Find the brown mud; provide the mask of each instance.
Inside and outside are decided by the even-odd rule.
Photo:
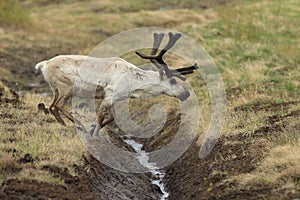
[[[171,200],[184,199],[254,199],[258,198],[267,199],[293,199],[300,196],[300,192],[296,193],[289,192],[278,186],[252,185],[246,188],[240,188],[237,181],[228,181],[230,177],[243,173],[249,173],[256,169],[263,156],[261,152],[266,151],[264,144],[261,140],[271,137],[273,138],[280,137],[284,132],[285,125],[291,117],[295,117],[299,118],[300,114],[299,109],[282,114],[272,115],[267,118],[268,125],[259,128],[252,133],[249,138],[249,133],[241,133],[220,138],[213,150],[209,155],[202,159],[198,157],[199,148],[194,141],[187,151],[177,160],[172,164],[164,169],[166,173],[164,181],[167,190],[171,195],[167,198]],[[150,174],[142,174],[124,173],[106,166],[88,154],[82,157],[85,162],[85,166],[80,166],[74,165],[73,167],[77,174],[76,176],[71,175],[66,167],[63,169],[56,166],[42,166],[41,170],[45,170],[51,173],[53,177],[58,177],[63,180],[63,184],[53,184],[41,181],[34,180],[12,179],[4,180],[0,188],[0,199],[121,199],[159,199],[162,194],[159,188],[151,183],[150,178]],[[150,138],[138,141],[144,143],[144,149],[147,151],[152,151],[162,147],[172,140],[177,130],[180,123],[180,116],[175,112],[169,114],[165,125],[164,130],[168,130],[168,134],[162,132]],[[275,104],[254,104],[236,108],[235,111],[248,109],[256,111],[268,109],[277,110],[279,109],[288,111],[289,107],[299,102],[283,102]],[[5,173],[21,171],[28,163],[34,163],[34,159],[29,153],[21,156],[15,151],[16,156],[19,156],[18,161],[19,165],[6,169]],[[3,94],[0,98],[0,104],[10,104],[14,105],[15,109],[24,109],[18,95],[11,89],[10,99]],[[113,144],[131,150],[134,150],[124,143],[122,134],[114,134],[114,128],[108,130],[108,134]],[[0,118],[11,118],[13,117],[0,112]],[[6,142],[14,141],[15,138],[9,138]],[[299,178],[295,177],[295,182],[299,182]],[[12,149],[9,151],[13,152],[16,150]],[[53,119],[52,123],[56,123]]]
[[[198,157],[199,148],[194,142],[190,147],[187,152],[171,165],[167,168],[166,185],[170,192],[169,199],[225,199],[291,199],[297,199],[300,195],[300,189],[295,193],[284,189],[279,184],[274,186],[259,184],[254,184],[243,188],[239,187],[238,181],[229,181],[228,178],[243,173],[249,173],[256,169],[259,163],[263,158],[262,152],[267,151],[263,141],[267,139],[273,140],[284,135],[284,130],[289,118],[293,117],[299,120],[300,116],[300,110],[296,110],[287,113],[270,116],[268,118],[269,125],[261,127],[254,131],[251,135],[242,132],[236,135],[230,135],[226,137],[221,137],[209,155],[202,159]],[[255,104],[251,109],[257,110],[266,109],[273,109],[271,110],[286,109],[292,105],[299,104],[299,102],[281,102],[283,103],[271,104],[267,106]],[[294,182],[299,185],[299,177],[295,177]]]
[[[127,173],[116,170],[104,165],[94,158],[90,157],[88,161],[91,168],[90,170],[89,177],[90,183],[94,191],[96,199],[101,199],[105,200],[116,199],[124,200],[135,199],[139,200],[140,199],[146,200],[159,199],[163,195],[158,187],[158,186],[151,184],[150,177],[149,173],[141,173],[137,174],[131,173]]]
[[[33,180],[27,180],[11,179],[7,180],[2,184],[0,192],[0,199],[12,199],[19,200],[26,199],[30,200],[37,199],[83,199],[94,199],[92,190],[89,185],[89,181],[86,174],[83,169],[79,168],[77,173],[80,175],[76,176],[73,176],[68,173],[67,170],[62,170],[54,166],[50,167],[45,165],[45,170],[49,170],[55,176],[59,176],[63,178],[65,185],[57,185],[45,182]]]
[[[91,199],[123,199],[121,200],[130,199],[159,199],[161,195],[158,187],[151,184],[149,180],[149,176],[146,174],[140,174],[124,173],[110,168],[100,163],[90,155],[82,157],[86,163],[85,167],[80,167],[76,165],[73,166],[78,175],[74,176],[70,174],[67,168],[63,169],[55,166],[43,166],[42,169],[50,172],[55,177],[59,177],[63,180],[64,185],[51,184],[46,182],[31,180],[10,179],[3,182],[0,188],[0,199],[13,199],[19,200],[26,199],[30,200],[39,199],[67,199],[71,200],[78,199],[83,199],[87,200]]]

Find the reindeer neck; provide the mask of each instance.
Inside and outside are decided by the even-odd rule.
[[[130,75],[132,79],[130,80],[132,81],[136,84],[143,84],[147,83],[152,84],[161,84],[162,80],[161,82],[160,76],[158,71],[147,70],[139,69],[141,68],[138,68],[131,70]]]

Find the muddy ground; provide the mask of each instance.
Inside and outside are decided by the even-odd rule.
[[[44,170],[50,171],[53,176],[60,176],[64,181],[64,185],[56,185],[45,182],[30,180],[9,179],[2,184],[0,192],[0,199],[6,200],[4,199],[21,200],[26,199],[30,200],[37,199],[70,199],[68,200],[81,199],[87,200],[98,199],[104,200],[113,199],[120,199],[124,200],[131,199],[143,199],[148,200],[155,199],[159,199],[161,195],[159,188],[150,183],[148,174],[136,174],[124,173],[110,168],[100,163],[91,156],[83,157],[86,162],[85,167],[74,166],[78,175],[79,176],[72,176],[66,168],[62,169],[55,166],[44,166]]]
[[[284,129],[287,124],[290,117],[300,118],[300,110],[292,111],[287,114],[280,114],[268,117],[269,125],[258,128],[251,137],[246,133],[241,132],[236,135],[230,135],[226,137],[221,137],[210,154],[202,159],[198,158],[199,148],[195,141],[189,148],[179,159],[165,169],[167,174],[165,178],[165,183],[170,193],[169,199],[222,199],[226,200],[231,199],[297,199],[300,195],[300,191],[295,193],[284,189],[280,184],[273,186],[268,186],[261,184],[254,184],[247,187],[239,187],[238,181],[230,181],[230,177],[243,173],[251,173],[257,168],[264,155],[261,152],[267,151],[263,141],[268,140],[275,140],[284,136]],[[238,107],[234,110],[239,110],[250,109],[257,112],[260,110],[287,110],[291,105],[299,104],[300,102],[283,102],[266,105],[261,105],[255,104]],[[157,142],[147,141],[145,148],[148,150],[159,148],[164,145],[158,143],[163,139],[158,137],[154,139]],[[166,124],[176,125],[178,119],[167,122]],[[295,182],[299,181],[299,177],[295,177]],[[171,130],[169,137],[172,138],[172,132]],[[231,156],[234,151],[234,157]]]
[[[260,153],[265,151],[265,146],[260,143],[260,140],[271,137],[276,138],[283,134],[283,128],[289,117],[300,117],[300,110],[283,115],[277,115],[269,118],[270,125],[257,129],[252,136],[256,142],[251,141],[245,133],[225,137],[221,137],[211,153],[206,157],[201,160],[198,156],[199,148],[194,141],[187,151],[179,159],[169,166],[164,169],[166,171],[165,184],[170,195],[168,199],[172,200],[183,199],[258,199],[294,199],[298,197],[300,193],[292,193],[278,187],[268,187],[261,185],[251,185],[247,189],[238,187],[238,182],[228,180],[229,177],[243,173],[253,172],[256,168],[264,155]],[[80,166],[74,165],[73,167],[78,175],[74,176],[70,174],[67,168],[61,168],[54,166],[43,166],[42,169],[48,171],[55,177],[59,177],[64,180],[65,185],[58,185],[32,180],[9,179],[4,181],[0,188],[0,199],[114,199],[159,199],[162,194],[159,188],[151,184],[150,179],[150,174],[136,174],[120,172],[102,164],[86,152],[82,158],[85,164],[84,166]],[[176,133],[177,126],[180,122],[180,117],[169,117],[164,128],[171,128],[168,135],[157,134],[157,136],[144,140],[145,148],[148,151],[161,148],[173,138],[173,134]],[[300,103],[298,102],[290,102],[265,106],[253,105],[249,107],[238,107],[237,110],[250,109],[258,110],[263,109],[287,109],[290,105]],[[34,162],[34,158],[27,154],[19,160],[19,168],[14,168],[10,170],[19,170],[28,163]],[[118,146],[124,146],[121,133],[117,135],[110,131],[109,136],[114,144]],[[1,99],[1,104],[14,104],[17,106],[20,102],[17,95],[12,99]],[[230,157],[232,152],[235,152],[235,157]],[[277,125],[281,122],[281,126]]]

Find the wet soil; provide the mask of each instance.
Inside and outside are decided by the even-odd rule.
[[[67,168],[60,168],[56,166],[52,166],[46,165],[41,167],[41,169],[49,172],[54,177],[58,177],[63,180],[63,184],[53,184],[41,181],[22,179],[9,179],[4,181],[0,187],[0,199],[22,200],[25,199],[31,200],[42,199],[66,199],[70,200],[79,199],[83,199],[87,200],[98,199],[104,200],[109,199],[123,200],[130,199],[143,199],[148,200],[155,199],[159,199],[162,194],[157,186],[151,184],[149,174],[141,174],[123,173],[117,170],[112,169],[104,165],[90,155],[82,156],[85,161],[85,166],[80,166],[74,165],[73,167],[77,175],[75,176],[71,175]],[[22,170],[22,164],[34,162],[34,160],[29,154],[25,154],[19,161],[20,165],[18,171]],[[16,169],[10,168],[9,173]]]
[[[0,199],[10,199],[19,200],[26,199],[30,200],[37,199],[80,199],[94,199],[93,194],[86,176],[82,174],[78,178],[68,179],[68,181],[65,181],[65,185],[56,185],[45,182],[38,181],[34,180],[28,180],[10,179],[4,182],[1,187],[0,195]]]
[[[167,168],[166,184],[171,192],[169,199],[240,199],[248,199],[246,198],[262,195],[261,191],[248,191],[248,194],[238,190],[235,183],[225,180],[230,176],[253,171],[256,167],[257,162],[261,159],[261,156],[254,155],[249,149],[253,148],[248,144],[243,147],[248,151],[245,155],[245,150],[241,148],[240,144],[234,145],[225,145],[224,140],[220,140],[216,145],[212,153],[203,159],[198,158],[199,147],[194,143],[191,146],[187,152],[179,159]],[[235,157],[230,158],[230,152],[235,152]],[[262,148],[264,147],[258,146],[256,148]],[[269,196],[269,191],[265,191]]]
[[[146,173],[146,174],[142,173],[138,174],[121,172],[99,163],[99,161],[90,156],[89,163],[91,167],[89,175],[89,180],[95,193],[96,199],[111,200],[109,199],[131,200],[129,199],[140,200],[140,199],[147,200],[160,199],[162,193],[158,187],[158,186],[151,184],[150,178],[150,174]]]
[[[230,177],[243,173],[249,173],[256,169],[263,156],[261,152],[266,151],[264,144],[261,140],[270,137],[275,138],[283,134],[286,122],[292,117],[300,117],[300,110],[295,110],[282,114],[272,115],[268,117],[268,125],[259,128],[250,135],[242,132],[238,134],[221,137],[211,153],[203,159],[198,158],[199,148],[194,141],[187,151],[177,160],[172,164],[164,169],[166,173],[165,180],[166,189],[171,195],[167,198],[171,200],[184,199],[254,199],[258,198],[269,199],[293,199],[299,197],[300,193],[292,193],[278,186],[254,185],[247,187],[240,188],[237,181],[229,181]],[[78,175],[72,176],[67,168],[60,168],[56,166],[42,166],[41,169],[49,172],[54,177],[58,177],[63,180],[64,184],[53,184],[41,181],[32,180],[12,179],[5,180],[0,187],[0,199],[105,199],[159,199],[162,194],[159,188],[151,183],[150,178],[150,174],[137,174],[120,172],[102,164],[90,155],[88,154],[82,157],[86,164],[83,166],[72,166]],[[162,132],[150,138],[139,140],[145,144],[144,149],[148,151],[153,151],[161,148],[172,140],[178,129],[180,122],[180,116],[176,112],[169,114],[164,129],[168,129],[168,133]],[[108,131],[108,136],[115,145],[133,151],[131,147],[125,144],[123,140],[124,134],[114,134],[115,125],[111,125],[111,127]],[[6,170],[6,173],[11,172],[19,172],[27,163],[32,163],[39,158],[34,158],[29,154],[24,154],[18,158],[19,165]],[[286,109],[299,102],[282,102],[284,103],[273,105],[258,105],[246,106],[246,109],[253,109],[257,111],[263,109],[273,109],[282,108]],[[24,109],[18,95],[16,95],[9,99],[1,98],[0,104],[13,104],[16,109]],[[1,113],[0,118],[11,118],[11,116]],[[6,142],[11,142],[15,138],[9,138]],[[295,177],[295,182],[299,182],[299,178]],[[13,148],[9,151],[17,153]],[[241,107],[236,109],[245,109]]]
[[[284,129],[290,118],[293,117],[298,119],[300,115],[300,109],[283,114],[273,115],[268,118],[269,125],[258,128],[252,135],[242,132],[236,135],[230,135],[226,137],[221,137],[211,153],[203,159],[198,158],[199,147],[194,142],[186,152],[179,159],[166,169],[166,181],[167,189],[171,191],[169,199],[173,200],[178,199],[225,199],[223,200],[232,199],[295,199],[300,197],[300,190],[294,192],[284,189],[280,184],[274,185],[253,184],[246,187],[239,187],[238,181],[229,181],[228,178],[243,173],[250,173],[257,168],[258,164],[263,158],[262,152],[267,151],[263,141],[267,139],[273,140],[285,134]],[[271,109],[275,110],[285,108],[285,109],[292,105],[298,104],[300,102],[283,102],[277,104],[267,105],[254,105],[251,109],[257,110],[264,109]],[[299,184],[299,178],[294,179],[296,185]]]
[[[258,163],[262,158],[262,154],[257,153],[265,150],[263,145],[245,143],[241,148],[241,144],[233,145],[226,145],[223,139],[218,142],[213,150],[213,152],[203,159],[198,159],[198,153],[199,149],[196,144],[193,144],[186,153],[169,167],[167,169],[166,184],[171,192],[169,198],[170,200],[181,199],[193,199],[197,200],[202,199],[225,199],[223,200],[233,199],[291,199],[299,197],[300,191],[295,194],[275,186],[258,185],[252,185],[246,188],[238,188],[238,181],[230,181],[227,179],[231,176],[250,172],[256,169]],[[234,152],[235,156],[231,157],[232,152]]]

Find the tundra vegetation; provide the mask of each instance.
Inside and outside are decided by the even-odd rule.
[[[222,188],[226,195],[239,191],[254,191],[253,195],[265,198],[272,193],[275,198],[300,197],[300,85],[299,4],[298,0],[259,1],[255,0],[241,1],[230,0],[217,2],[204,0],[160,1],[106,0],[102,1],[88,0],[78,2],[71,0],[58,1],[42,0],[30,0],[16,1],[0,0],[0,155],[0,185],[9,179],[36,180],[58,185],[65,185],[65,179],[49,170],[49,166],[65,169],[74,177],[79,172],[75,166],[86,166],[83,157],[86,153],[86,149],[80,140],[73,125],[61,126],[53,117],[38,109],[38,104],[42,102],[47,106],[51,103],[52,97],[40,93],[50,93],[50,89],[40,75],[35,75],[34,66],[37,62],[51,58],[58,54],[86,54],[101,41],[114,34],[133,28],[150,26],[171,28],[182,32],[193,38],[203,46],[215,61],[226,87],[227,109],[226,120],[219,143],[211,158],[204,161],[213,171],[205,177],[199,177],[205,184],[196,190],[212,194],[218,188]],[[193,87],[199,99],[201,114],[199,125],[199,139],[197,143],[201,144],[201,137],[208,127],[210,116],[210,101],[208,91],[204,82],[199,74],[188,75],[188,80]],[[161,96],[149,101],[131,100],[132,118],[141,124],[148,124],[147,109],[156,102],[162,102],[169,113],[177,113],[178,102],[165,96]],[[163,145],[169,141],[168,136],[175,130],[172,126],[178,124],[175,114],[169,116],[170,126],[166,126],[157,145]],[[175,68],[183,67],[184,62],[169,54],[164,58]],[[145,62],[132,52],[122,56],[126,60],[137,65]],[[201,161],[197,160],[191,166],[201,165]]]

